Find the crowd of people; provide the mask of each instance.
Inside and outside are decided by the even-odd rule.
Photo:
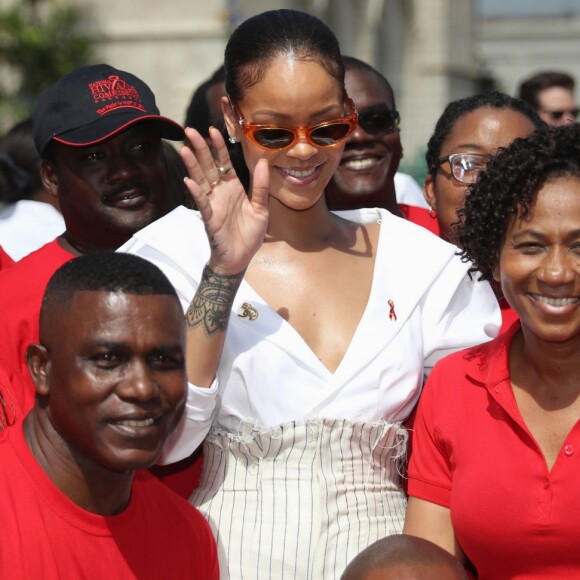
[[[576,539],[574,478],[580,407],[580,131],[570,76],[545,72],[523,82],[519,99],[493,90],[451,102],[443,111],[426,148],[427,175],[421,200],[412,178],[398,171],[402,154],[400,117],[390,82],[368,63],[342,54],[335,35],[321,20],[305,12],[281,9],[264,12],[240,23],[227,42],[223,65],[194,92],[183,126],[159,113],[151,88],[140,78],[106,64],[85,66],[64,76],[40,96],[33,115],[0,140],[0,247],[0,435],[1,520],[0,575],[33,578],[367,579],[384,578],[580,578],[580,551]],[[42,224],[49,214],[61,220],[55,232]]]

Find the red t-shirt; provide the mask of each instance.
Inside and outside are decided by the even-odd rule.
[[[437,219],[431,218],[429,211],[424,208],[416,206],[411,206],[404,204],[399,204],[399,207],[408,220],[427,229],[439,237],[440,233],[439,227]]]
[[[0,271],[1,271],[7,268],[15,263],[13,259],[6,253],[4,249],[0,246]]]
[[[148,470],[173,491],[185,499],[189,499],[199,484],[203,466],[203,457],[202,448],[201,446],[193,452],[191,456],[176,463],[165,465],[155,465]]]
[[[0,431],[10,426],[15,424],[16,420],[21,417],[21,411],[19,405],[14,397],[10,383],[4,370],[0,367]]]
[[[521,417],[512,389],[509,372],[509,347],[514,336],[521,328],[517,321],[510,329],[489,343],[450,355],[436,364],[428,379],[420,399],[414,423],[413,444],[410,458],[408,494],[449,508],[456,537],[464,552],[477,568],[479,580],[524,579],[557,579],[580,578],[580,539],[579,528],[580,498],[578,476],[580,472],[580,420],[571,430],[550,472],[542,451]]]
[[[17,400],[22,411],[21,420],[34,405],[34,386],[24,359],[26,348],[32,342],[37,342],[39,337],[39,316],[42,299],[46,286],[51,276],[60,266],[74,258],[74,255],[65,250],[54,240],[23,258],[12,266],[0,273],[0,367],[4,369],[12,386],[12,391]]]
[[[101,516],[83,510],[64,495],[52,482],[28,449],[20,424],[0,432],[0,518],[2,530],[0,545],[0,578],[89,579],[125,580],[136,578],[140,580],[219,579],[217,547],[208,523],[195,508],[166,488],[146,471],[137,472],[133,483],[131,500],[124,512],[115,516]]]

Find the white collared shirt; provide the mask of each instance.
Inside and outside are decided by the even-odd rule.
[[[294,328],[265,302],[246,281],[242,281],[232,308],[223,352],[217,374],[217,384],[212,387],[215,407],[208,403],[209,391],[190,385],[189,404],[204,396],[196,411],[198,419],[205,429],[214,421],[227,430],[236,433],[242,421],[250,418],[266,428],[290,421],[313,417],[338,418],[369,422],[385,419],[392,422],[406,420],[417,401],[425,375],[440,358],[459,349],[487,341],[498,333],[501,321],[499,307],[489,285],[471,278],[466,274],[471,264],[460,262],[456,248],[425,230],[382,209],[372,208],[338,212],[341,217],[360,223],[380,222],[381,226],[369,301],[345,355],[334,374],[325,367]],[[199,213],[181,207],[139,232],[118,250],[140,255],[158,265],[175,286],[185,313],[197,288],[203,268],[209,258],[209,245]],[[193,450],[191,440],[201,441],[194,424],[170,440],[170,461],[188,456]],[[213,414],[202,419],[199,413],[200,406]],[[396,320],[390,314],[389,299],[395,304]]]

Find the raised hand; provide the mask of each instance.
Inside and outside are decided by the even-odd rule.
[[[249,198],[233,168],[223,137],[217,129],[211,127],[210,134],[217,156],[216,162],[204,138],[194,129],[188,128],[185,132],[191,146],[183,146],[180,152],[189,174],[185,181],[187,187],[193,197],[204,222],[211,249],[211,256],[208,264],[213,272],[226,275],[237,274],[244,271],[263,242],[268,221],[269,171],[267,161],[263,158],[257,164],[253,175],[252,188]]]

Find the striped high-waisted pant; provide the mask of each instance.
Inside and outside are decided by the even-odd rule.
[[[401,425],[386,422],[368,423],[326,419],[309,419],[264,429],[249,421],[244,423],[239,433],[234,435],[216,427],[212,428],[204,444],[204,467],[200,485],[190,500],[209,520],[217,540],[222,579],[308,580],[338,579],[349,561],[374,541],[393,533],[401,533],[406,503],[400,484],[400,467],[406,452],[407,432]]]

